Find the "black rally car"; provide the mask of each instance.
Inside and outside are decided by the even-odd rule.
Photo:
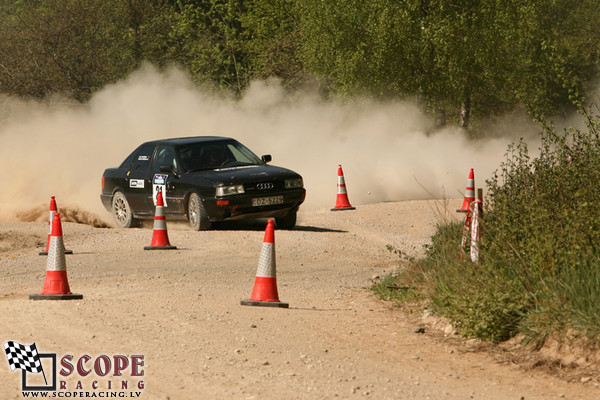
[[[306,197],[302,177],[294,171],[266,164],[272,160],[270,155],[258,157],[242,144],[232,138],[220,137],[190,137],[151,141],[144,143],[131,153],[119,167],[106,169],[103,173],[101,199],[107,210],[111,211],[118,226],[124,228],[137,226],[140,219],[154,219],[157,194],[161,191],[165,205],[164,211],[167,219],[188,219],[193,229],[198,230],[210,229],[212,222],[233,219],[274,217],[279,228],[290,229],[295,226],[297,210]]]

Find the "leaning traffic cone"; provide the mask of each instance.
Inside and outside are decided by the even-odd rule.
[[[55,213],[53,221],[46,269],[46,276],[41,294],[31,294],[29,298],[35,300],[61,300],[82,299],[84,295],[71,293],[68,283],[64,250],[64,246],[62,234],[62,227],[59,213]]]
[[[275,256],[274,227],[273,220],[269,220],[267,224],[254,285],[250,298],[247,300],[241,300],[241,305],[278,307],[283,308],[288,308],[290,304],[279,301],[276,280],[276,265]]]
[[[337,194],[336,203],[335,207],[331,209],[331,211],[346,210],[352,210],[356,209],[350,204],[347,193],[344,177],[341,164],[338,168],[338,173]]]
[[[474,173],[471,167],[469,175],[465,194],[463,204],[461,208],[456,210],[458,212],[467,212],[471,203],[475,200],[475,196]]]
[[[50,245],[50,241],[52,230],[52,225],[54,218],[54,216],[57,211],[57,207],[55,199],[55,196],[51,196],[51,198],[49,210],[50,212],[48,225],[49,229],[48,230],[47,243],[46,250],[44,251],[39,252],[39,255],[48,255],[49,245]],[[65,254],[73,254],[73,250],[64,250]]]
[[[154,229],[153,234],[152,241],[150,246],[145,246],[143,250],[162,250],[177,249],[177,247],[171,245],[169,241],[165,217],[164,216],[164,204],[161,190],[159,191],[157,196],[157,200],[154,223]]]

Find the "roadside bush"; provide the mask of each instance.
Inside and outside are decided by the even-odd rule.
[[[480,260],[474,264],[460,248],[462,223],[441,223],[426,250],[426,256],[414,264],[412,271],[422,276],[427,294],[435,311],[449,318],[463,335],[496,342],[503,341],[520,332],[539,345],[549,336],[558,337],[567,332],[583,337],[596,344],[600,343],[600,251],[600,120],[598,116],[588,116],[585,129],[572,128],[559,132],[552,125],[544,126],[539,154],[532,158],[523,140],[508,147],[505,160],[487,184],[486,211],[481,226]]]
[[[433,311],[450,319],[457,330],[466,336],[497,342],[508,339],[515,331],[523,311],[523,301],[521,293],[513,288],[510,280],[500,274],[495,273],[481,264],[472,263],[469,257],[460,247],[463,226],[463,222],[451,222],[438,226],[437,232],[432,236],[432,243],[426,247],[426,256],[415,263],[415,271],[424,277],[426,289]]]
[[[510,148],[506,162],[501,165],[501,172],[488,181],[488,200],[492,206],[485,219],[485,233],[481,245],[482,265],[507,278],[515,292],[522,293],[522,314],[518,329],[540,344],[549,335],[555,336],[567,331],[574,331],[593,341],[599,341],[600,320],[597,309],[589,306],[590,301],[597,301],[600,287],[594,285],[598,282],[600,262],[597,246],[600,241],[600,142],[599,118],[587,117],[586,129],[571,128],[559,133],[551,126],[546,126],[542,134],[542,144],[539,156],[530,159],[526,147],[522,142]]]

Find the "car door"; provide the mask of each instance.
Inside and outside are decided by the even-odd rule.
[[[152,199],[152,182],[153,172],[151,168],[153,154],[156,146],[155,144],[147,144],[140,147],[132,162],[131,166],[127,174],[128,186],[126,195],[130,205],[135,213],[150,213],[154,211]]]
[[[162,192],[165,209],[165,214],[183,213],[183,196],[180,190],[176,189],[179,178],[180,170],[175,151],[172,146],[163,145],[159,145],[156,150],[151,168],[153,173],[152,180],[152,186],[153,206],[156,206],[156,199],[159,190]],[[166,172],[165,168],[170,170]]]

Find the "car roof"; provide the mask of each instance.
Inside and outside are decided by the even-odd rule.
[[[160,139],[146,142],[143,144],[162,144],[181,145],[193,143],[208,142],[218,141],[225,140],[234,140],[230,137],[210,136],[196,136],[194,137],[184,137],[174,138]]]

